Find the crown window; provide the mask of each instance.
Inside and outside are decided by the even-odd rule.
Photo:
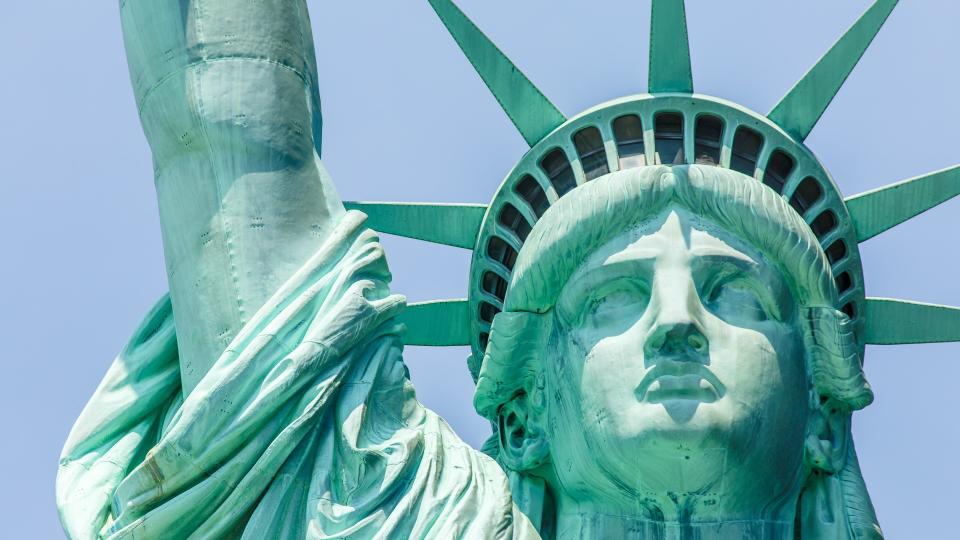
[[[635,115],[626,115],[616,118],[613,124],[614,134],[616,141],[620,168],[624,169],[642,166],[646,165],[645,150],[641,118]]]
[[[763,144],[763,139],[761,135],[752,129],[741,126],[736,131],[733,144],[732,151],[730,168],[741,173],[751,177],[755,175],[756,166],[760,150]]]
[[[810,225],[812,230],[818,238],[822,238],[836,228],[838,222],[836,216],[832,210],[826,210],[816,217]]]
[[[501,311],[490,303],[484,302],[480,302],[479,313],[480,319],[488,323],[492,323],[494,316]]]
[[[796,190],[791,197],[790,204],[799,214],[804,215],[806,211],[822,197],[822,190],[818,182],[813,177],[807,177],[799,184]]]
[[[831,265],[835,264],[846,256],[847,252],[846,243],[842,240],[835,240],[825,251]]]
[[[576,180],[570,164],[562,149],[557,148],[552,151],[542,159],[540,165],[550,180],[559,197],[564,195],[576,186]]]
[[[487,253],[490,258],[500,263],[507,269],[512,270],[517,257],[517,252],[508,244],[502,239],[496,236],[491,236],[487,248]]]
[[[848,290],[852,287],[852,280],[848,272],[844,272],[835,277],[835,282],[837,287],[838,293],[842,294]]]
[[[481,286],[483,290],[497,298],[502,302],[505,297],[507,286],[506,281],[494,272],[488,271],[483,274],[481,281]]]
[[[531,225],[529,223],[517,209],[516,207],[508,203],[506,203],[500,212],[499,217],[499,222],[504,226],[514,232],[521,242],[525,241],[531,229]]]
[[[768,161],[763,180],[764,184],[772,188],[778,193],[782,193],[786,182],[795,165],[794,159],[782,151],[778,150],[773,153]]]
[[[595,127],[587,127],[577,132],[573,138],[575,146],[581,162],[586,180],[588,181],[603,175],[609,173],[606,153],[602,137],[599,130]]]
[[[550,205],[545,192],[538,182],[531,175],[525,175],[517,184],[514,189],[517,194],[528,204],[535,215],[539,219]]]
[[[683,117],[678,113],[659,113],[655,119],[655,148],[658,161],[662,164],[682,164],[684,160],[683,148],[684,144],[683,137]]]
[[[695,134],[695,163],[715,166],[719,164],[721,150],[724,125],[721,119],[715,116],[709,115],[701,115],[696,119]]]

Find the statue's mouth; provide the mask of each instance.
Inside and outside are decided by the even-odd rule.
[[[703,363],[686,360],[667,359],[658,362],[647,374],[642,380],[635,392],[640,401],[651,403],[659,403],[678,400],[686,400],[711,403],[720,399],[725,394],[725,388],[713,372],[708,369]]]

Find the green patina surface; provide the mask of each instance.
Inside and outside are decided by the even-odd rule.
[[[443,346],[469,345],[469,324],[468,305],[466,299],[450,299],[410,304],[398,317],[398,321],[406,324],[406,331],[403,337],[404,343],[410,345]]]
[[[877,0],[864,14],[838,41],[800,80],[772,110],[768,116],[772,120],[801,141],[805,139],[816,124],[844,83],[897,4],[899,0]]]
[[[486,205],[468,204],[391,203],[385,202],[344,202],[346,208],[362,211],[368,216],[370,227],[382,233],[395,234],[439,244],[469,249],[473,249],[486,209]]]
[[[153,157],[170,293],[147,315],[80,416],[63,450],[56,486],[61,519],[69,538],[639,538],[882,539],[857,460],[850,428],[852,414],[874,398],[863,369],[864,345],[960,341],[960,309],[902,300],[867,298],[857,244],[960,194],[956,167],[847,198],[804,142],[897,3],[877,0],[766,117],[721,99],[694,94],[684,5],[681,0],[652,0],[649,93],[613,100],[567,119],[450,0],[428,1],[530,147],[487,204],[341,202],[320,160],[322,120],[311,30],[304,0],[126,0],[120,10],[134,91]],[[469,368],[477,383],[474,405],[495,429],[482,452],[465,445],[442,419],[418,403],[402,357],[402,345],[472,346]],[[386,261],[375,230],[474,251],[467,298],[410,303],[392,292]],[[710,117],[720,125],[711,146],[703,146],[699,120]],[[677,131],[659,132],[656,119],[667,112],[681,119]],[[627,142],[617,133],[617,122],[628,116],[640,122]],[[738,143],[743,132],[760,141],[749,153]]]
[[[528,144],[533,145],[566,120],[564,116],[527,78],[463,13],[451,0],[428,0],[475,69]]]
[[[866,339],[868,343],[885,345],[894,344],[953,342],[960,341],[960,309],[954,307],[882,298],[869,298],[867,304],[868,325]]]
[[[910,179],[851,197],[846,200],[846,205],[850,212],[857,234],[858,241],[865,241],[938,205],[960,194],[960,168],[953,167]]]
[[[652,0],[652,6],[650,35],[648,91],[652,93],[665,93],[670,92],[693,93],[692,74],[684,2],[683,0]]]

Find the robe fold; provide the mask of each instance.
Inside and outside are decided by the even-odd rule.
[[[232,538],[257,539],[393,538],[540,538],[513,501],[506,475],[495,461],[461,441],[444,421],[417,401],[402,358],[401,327],[394,318],[405,306],[404,298],[389,292],[390,275],[376,234],[365,226],[363,213],[349,211],[316,254],[254,315],[191,393],[182,395],[172,308],[166,297],[152,309],[109,370],[76,423],[63,450],[57,481],[57,500],[64,529],[72,539]]]

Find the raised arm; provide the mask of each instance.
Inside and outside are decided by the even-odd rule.
[[[166,262],[178,340],[184,394],[188,394],[241,329],[272,294],[314,253],[344,212],[342,205],[320,162],[321,118],[312,33],[304,0],[120,0],[124,38],[140,118],[152,150]]]
[[[172,302],[160,302],[118,358],[76,422],[60,458],[56,497],[65,531],[72,540],[200,538],[539,538],[514,503],[506,475],[493,460],[463,443],[443,420],[417,402],[402,356],[400,317],[406,300],[389,292],[390,275],[379,240],[360,212],[345,212],[319,162],[320,120],[309,26],[303,0],[130,0],[121,4],[131,72],[143,124],[153,152]]]

